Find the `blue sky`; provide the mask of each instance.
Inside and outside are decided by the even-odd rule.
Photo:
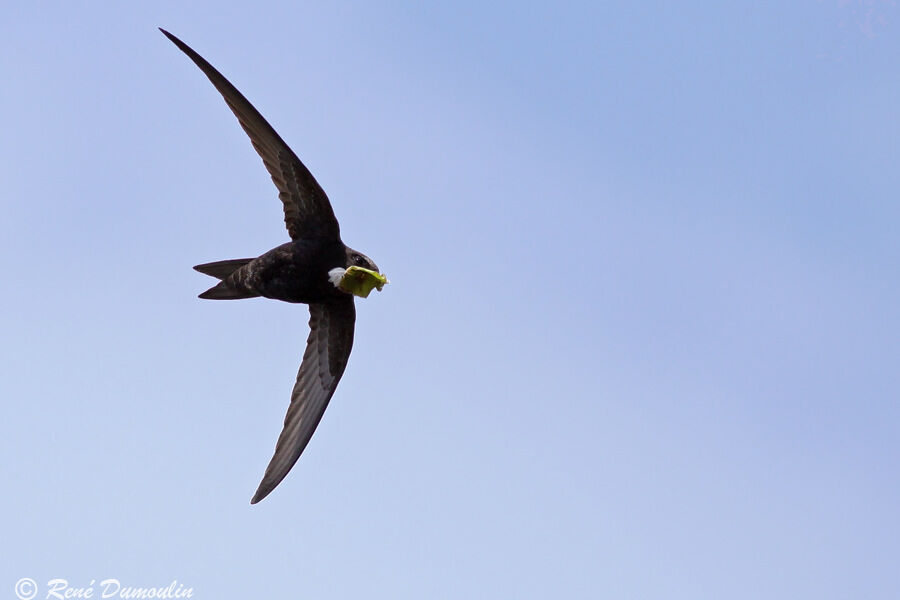
[[[80,588],[109,577],[137,587],[187,583],[196,597],[385,598],[885,598],[900,595],[900,486],[899,263],[900,9],[894,2],[817,2],[528,4],[518,3],[293,3],[17,4],[0,23],[0,102],[5,126],[0,141],[0,266],[6,289],[0,300],[0,367],[3,560],[0,593],[10,596],[18,578],[32,577],[44,598],[48,579],[64,578]],[[277,438],[307,333],[305,308],[271,301],[209,302],[195,298],[211,281],[189,267],[202,262],[256,255],[287,240],[276,192],[235,118],[200,71],[155,29],[162,25],[219,68],[264,114],[314,173],[331,198],[346,242],[372,256],[393,283],[358,304],[357,338],[348,370],[310,446],[284,483],[260,505],[248,505]]]

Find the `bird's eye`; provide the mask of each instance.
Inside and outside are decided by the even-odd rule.
[[[367,263],[365,259],[361,256],[357,255],[354,257],[354,261],[357,266],[365,267]]]

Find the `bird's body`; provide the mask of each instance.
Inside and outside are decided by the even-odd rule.
[[[314,239],[305,240],[301,239],[283,244],[253,259],[239,259],[195,266],[198,271],[218,277],[213,271],[218,265],[233,264],[237,266],[217,285],[199,296],[206,299],[234,299],[260,296],[292,303],[322,303],[344,298],[347,294],[335,286],[329,279],[328,273],[334,268],[346,268],[348,261],[348,248],[339,242]]]
[[[344,244],[340,236],[340,229],[327,196],[309,171],[256,109],[207,61],[176,37],[160,30],[202,70],[221,94],[247,134],[279,191],[284,210],[284,219],[291,240],[255,258],[226,260],[198,265],[194,269],[221,280],[199,298],[228,300],[259,297],[310,305],[309,336],[281,434],[262,481],[251,503],[256,503],[270,493],[287,474],[303,451],[317,426],[343,374],[353,343],[355,317],[354,294],[365,297],[375,284],[380,289],[385,280],[372,260]],[[350,272],[376,277],[377,283],[344,285]]]

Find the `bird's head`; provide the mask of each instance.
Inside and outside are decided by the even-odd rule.
[[[347,247],[346,254],[346,264],[344,268],[337,267],[329,271],[329,279],[334,286],[343,291],[364,298],[368,296],[373,289],[382,290],[383,286],[390,281],[380,272],[376,264],[368,256]]]
[[[376,264],[368,256],[347,247],[346,254],[347,259],[346,264],[346,268],[357,267],[380,273],[380,271]]]

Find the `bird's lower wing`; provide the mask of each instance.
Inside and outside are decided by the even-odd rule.
[[[320,421],[344,371],[352,348],[355,320],[355,308],[352,296],[337,302],[310,305],[310,332],[307,345],[293,390],[291,401],[275,451],[251,504],[257,503],[269,494],[284,478],[299,458]]]

